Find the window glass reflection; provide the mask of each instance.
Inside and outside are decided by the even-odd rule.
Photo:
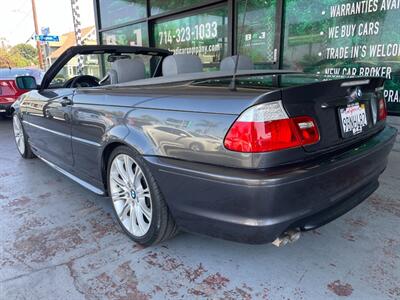
[[[186,17],[174,20],[156,23],[154,27],[154,34],[156,43],[156,47],[165,48],[170,50],[177,54],[191,54],[198,55],[204,64],[210,67],[216,66],[221,61],[223,57],[227,56],[227,46],[228,42],[227,35],[228,20],[226,6],[219,8],[215,8],[207,12]]]
[[[146,0],[99,0],[100,15],[102,28],[106,28],[115,25],[121,24],[127,22],[136,20],[147,17],[146,12]]]

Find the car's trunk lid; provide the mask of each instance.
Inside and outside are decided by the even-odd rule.
[[[357,78],[353,79],[346,79],[323,81],[307,84],[286,88],[282,90],[282,99],[284,106],[291,117],[304,115],[313,117],[317,123],[320,136],[320,141],[315,144],[303,147],[308,152],[324,151],[330,149],[335,149],[347,146],[364,139],[376,132],[383,123],[377,120],[378,100],[383,97],[381,88],[384,82],[382,78]],[[366,120],[361,118],[360,110],[365,111]],[[348,123],[349,120],[358,125],[356,127]],[[351,114],[351,110],[356,110],[356,114]],[[298,76],[296,80],[300,80]]]

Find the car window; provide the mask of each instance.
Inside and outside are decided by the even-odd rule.
[[[162,131],[175,135],[185,137],[190,137],[190,135],[186,132],[182,130],[176,128],[160,126],[157,126],[156,129]]]
[[[130,53],[128,54],[122,54],[123,58],[126,59],[137,59],[143,62],[145,66],[145,72],[146,78],[150,78],[154,76],[153,75],[154,71],[161,59],[161,57],[157,56],[146,55],[140,54],[134,54]],[[106,72],[112,69],[112,63],[113,57],[108,56],[104,63]]]
[[[56,75],[52,80],[50,84],[50,88],[58,88],[62,87],[70,80],[75,77],[79,75],[90,75],[95,77],[101,79],[102,75],[101,72],[101,68],[102,54],[92,54],[88,55],[77,55],[71,58],[62,68]]]
[[[59,88],[63,87],[75,77],[79,75],[88,75],[96,77],[99,81],[105,78],[110,70],[113,68],[113,62],[119,59],[139,59],[145,64],[145,78],[152,78],[156,68],[161,60],[161,56],[126,53],[121,53],[117,55],[106,53],[102,54],[77,55],[69,60],[56,75],[52,80],[49,86],[51,88]],[[102,85],[111,83],[108,80]]]
[[[175,130],[175,134],[180,136],[183,137],[190,137],[190,135],[186,132],[182,130],[178,129],[173,129]]]
[[[158,126],[154,128],[160,131],[163,131],[169,133],[175,133],[171,130],[172,129],[168,127]]]

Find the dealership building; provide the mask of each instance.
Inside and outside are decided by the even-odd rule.
[[[94,0],[97,32],[101,44],[133,45],[166,48],[177,53],[194,54],[200,57],[206,70],[217,69],[223,57],[239,54],[252,58],[256,69],[293,69],[311,73],[333,76],[381,76],[389,78],[384,89],[390,113],[400,114],[400,32],[399,28],[400,12],[400,0],[247,0],[196,0]]]

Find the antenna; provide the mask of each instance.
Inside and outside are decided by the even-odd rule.
[[[31,33],[33,34],[26,40],[25,44],[29,43],[34,37],[35,35],[35,33]]]
[[[240,44],[238,48],[236,49],[238,49],[235,62],[234,75],[233,73],[231,84],[230,82],[229,88],[231,91],[235,91],[237,90],[236,85],[236,75],[238,67],[239,59],[240,55],[240,51],[239,50],[242,45],[244,31],[244,27],[246,18],[247,10],[248,0],[246,0],[244,8],[244,13],[243,17],[242,24],[239,41]]]

